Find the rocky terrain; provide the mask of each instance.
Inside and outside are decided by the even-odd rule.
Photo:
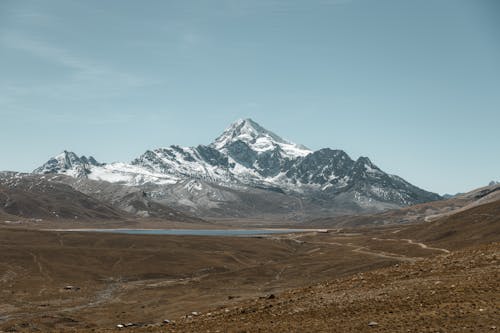
[[[420,189],[397,176],[385,173],[366,157],[353,160],[343,151],[326,148],[315,151],[283,139],[250,119],[236,121],[210,144],[193,147],[172,146],[147,151],[129,163],[100,163],[92,157],[80,156],[72,152],[65,151],[35,170],[36,174],[55,174],[66,175],[79,181],[73,181],[63,177],[57,179],[91,196],[97,196],[108,203],[117,201],[116,196],[105,194],[109,188],[109,183],[131,187],[133,191],[143,193],[153,202],[202,218],[256,218],[280,218],[284,220],[302,220],[312,217],[353,214],[361,212],[370,213],[438,200],[441,196]],[[149,210],[134,209],[142,214],[149,214]],[[97,185],[102,183],[103,191]]]
[[[466,210],[461,210],[457,213],[444,216],[431,222],[414,225],[402,231],[400,237],[415,238],[427,243],[433,244],[451,249],[459,249],[469,245],[492,242],[498,240],[500,233],[500,200],[495,201],[472,207]]]
[[[500,200],[492,201],[490,195],[489,202],[442,217],[434,221],[402,228],[387,229],[364,243],[366,248],[397,252],[399,242],[404,241],[422,248],[440,253],[424,259],[405,260],[391,267],[378,269],[312,285],[305,288],[290,290],[272,297],[256,298],[228,308],[217,309],[197,316],[188,316],[169,326],[166,332],[312,332],[496,332],[500,326]],[[494,192],[491,188],[473,191],[475,199],[480,199]],[[156,327],[144,330],[156,332]],[[377,241],[387,243],[376,246]],[[388,247],[390,242],[396,245],[392,248]]]
[[[313,218],[301,224],[314,227],[351,227],[367,225],[384,225],[397,224],[420,223],[438,220],[488,203],[497,202],[500,198],[500,185],[493,184],[488,186],[473,190],[467,193],[461,194],[445,200],[435,201],[387,211],[375,214],[366,214],[348,215],[337,217]]]
[[[414,262],[398,264],[388,268],[380,269],[285,292],[273,297],[256,298],[227,308],[218,309],[196,316],[188,316],[160,330],[152,328],[143,331],[161,332],[494,332],[498,331],[500,322],[500,285],[499,266],[500,244],[496,243],[488,246],[481,246]]]
[[[500,253],[500,200],[495,200],[427,222],[412,224],[394,224],[382,227],[344,228],[331,229],[329,233],[308,231],[302,233],[242,238],[234,237],[170,236],[128,235],[29,230],[6,228],[0,229],[0,314],[0,331],[102,332],[115,331],[162,332],[388,332],[490,332],[498,329],[500,289],[498,257]]]
[[[99,191],[86,190],[71,185],[71,181],[79,181],[74,177],[15,173],[16,172],[0,172],[0,216],[4,215],[4,220],[0,222],[11,221],[60,221],[61,226],[99,221],[123,221],[136,219],[140,217],[160,218],[167,220],[185,222],[201,222],[202,220],[189,216],[169,207],[149,200],[143,192],[131,187],[109,184],[98,184]],[[85,180],[86,186],[92,186],[91,181]],[[62,182],[60,178],[68,178]]]
[[[45,219],[85,220],[94,219],[104,219],[113,220],[124,218],[124,215],[113,207],[80,192],[65,184],[50,181],[36,175],[20,175],[16,173],[0,173],[0,211],[4,214],[14,217],[31,218],[40,220]]]

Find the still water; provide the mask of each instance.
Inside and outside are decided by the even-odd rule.
[[[183,235],[206,236],[246,236],[263,235],[276,234],[300,232],[308,231],[303,229],[74,229],[72,231],[102,232],[109,233],[133,234],[154,235]]]

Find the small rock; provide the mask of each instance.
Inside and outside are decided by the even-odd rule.
[[[373,327],[378,326],[378,323],[374,321],[370,321],[368,324],[368,326]]]
[[[170,324],[170,320],[166,319],[164,319],[163,322],[165,324]]]
[[[71,290],[76,291],[80,290],[80,288],[75,286],[70,285],[66,285],[64,288],[64,290]]]
[[[119,328],[124,328],[124,325],[122,324],[117,324],[116,327]]]

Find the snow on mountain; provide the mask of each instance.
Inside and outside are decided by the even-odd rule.
[[[56,173],[60,173],[68,175],[74,177],[85,177],[91,173],[91,168],[97,166],[102,166],[102,164],[98,163],[92,156],[88,157],[84,156],[78,157],[74,152],[63,151],[62,153],[52,158],[42,166],[34,170],[33,173],[41,174]]]
[[[302,157],[312,153],[312,151],[305,147],[285,140],[272,132],[265,129],[251,119],[240,119],[229,126],[210,146],[222,152],[227,152],[230,146],[237,142],[242,142],[248,145],[252,150],[258,154],[273,151],[279,150],[283,157],[293,158]]]
[[[169,147],[146,151],[143,155],[131,162],[133,166],[147,170],[152,173],[167,174],[177,178],[201,178],[214,181],[221,180],[228,180],[229,175],[227,170],[228,162],[228,158],[216,150],[205,146],[199,146],[194,148],[182,147],[174,145]]]
[[[202,185],[191,187],[177,186],[171,187],[184,193],[183,198],[191,192],[205,193],[207,187],[222,186],[228,189],[242,186],[248,189],[265,189],[300,196],[309,200],[321,202],[325,206],[331,205],[334,199],[340,202],[365,207],[388,207],[401,206],[440,199],[438,195],[421,190],[399,177],[386,174],[364,156],[354,161],[342,150],[323,149],[312,151],[301,145],[290,142],[269,131],[250,119],[246,119],[233,122],[212,144],[193,147],[170,146],[147,151],[130,163],[101,164],[91,157],[79,157],[73,153],[65,151],[34,171],[34,173],[56,173],[131,186],[171,186],[182,183],[193,184],[189,180],[200,180]],[[172,197],[173,191],[162,191]],[[213,200],[215,208],[218,198],[207,199]]]
[[[62,174],[76,178],[86,178],[94,180],[100,180],[134,186],[141,185],[146,183],[167,184],[173,184],[180,180],[168,174],[151,172],[144,168],[121,162],[106,164],[97,162],[93,157],[79,156],[73,152],[63,151],[62,153],[52,158],[42,166],[33,171],[34,174]]]
[[[113,183],[117,183],[132,186],[137,186],[150,183],[163,185],[176,183],[181,179],[172,175],[150,171],[144,168],[125,163],[118,162],[99,166],[92,166],[88,175],[88,179],[105,181]]]
[[[195,178],[218,182],[238,182],[246,184],[252,183],[271,184],[276,183],[273,179],[286,170],[284,166],[292,161],[312,153],[312,151],[300,145],[292,143],[265,129],[250,119],[239,120],[232,124],[211,144],[207,146],[201,145],[194,147],[183,147],[175,145],[148,151],[136,159],[132,161],[132,165],[144,168],[151,172],[172,175],[179,178]]]

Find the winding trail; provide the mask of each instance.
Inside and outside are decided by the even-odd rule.
[[[13,314],[0,315],[0,322],[3,322],[14,319],[20,319],[22,318],[26,320],[33,318],[37,318],[45,316],[52,316],[56,314],[64,313],[68,313],[98,306],[113,299],[115,291],[119,286],[119,282],[111,282],[102,290],[97,292],[94,296],[92,300],[83,304],[60,308],[48,311],[35,312],[31,313],[30,312],[12,313]]]
[[[294,241],[311,244],[317,244],[334,245],[339,246],[348,247],[352,248],[352,252],[355,252],[387,259],[399,260],[409,262],[414,262],[420,258],[410,257],[403,255],[394,253],[390,253],[382,251],[375,251],[364,246],[356,245],[351,243],[329,242],[319,242],[303,241],[298,239],[307,235],[298,235],[294,237],[289,237]],[[409,244],[418,246],[423,249],[435,251],[439,251],[445,253],[450,253],[450,251],[444,248],[432,247],[420,242],[417,242],[410,239],[402,239],[382,238],[372,237],[371,240],[386,241],[396,241],[400,242],[403,241]],[[397,233],[399,229],[398,230],[392,233]]]
[[[117,282],[112,281],[102,290],[96,293],[91,301],[87,303],[70,307],[67,307],[63,309],[59,310],[59,312],[71,312],[78,311],[83,309],[95,307],[107,302],[113,299],[115,291],[120,286],[120,281],[115,281]]]
[[[225,253],[226,255],[245,267],[251,266],[253,266],[249,264],[244,262],[244,261],[238,258],[238,257],[231,253],[227,251],[225,251]]]
[[[39,271],[39,273],[43,276],[45,276],[43,269],[40,262],[39,262],[37,257],[34,253],[30,252],[31,257],[32,255],[33,261],[37,266]]]
[[[348,247],[353,248],[352,251],[353,252],[379,257],[380,258],[397,260],[402,261],[413,262],[417,260],[416,258],[408,257],[403,255],[372,250],[363,246],[355,245],[350,243],[344,244],[346,243],[332,242],[304,242],[310,244],[319,244],[332,245]]]
[[[439,251],[441,251],[445,253],[450,253],[450,251],[446,249],[442,248],[430,247],[423,243],[419,242],[414,242],[413,240],[409,239],[402,239],[404,240],[411,244],[414,244],[419,246],[424,249],[434,250]]]
[[[282,275],[284,271],[288,268],[288,266],[284,266],[283,268],[279,270],[275,276],[275,280],[278,281],[276,280],[281,280]]]
[[[113,270],[119,265],[123,262],[123,256],[119,256],[119,259],[112,265],[111,269]]]
[[[57,235],[58,240],[61,247],[64,247],[64,241],[63,241],[61,233],[58,232]]]
[[[49,275],[43,268],[42,264],[41,264],[39,256],[32,252],[29,252],[33,259],[33,261],[37,267],[40,274],[42,276],[51,281],[54,280]]]
[[[443,248],[431,247],[425,244],[420,242],[416,242],[410,239],[393,239],[379,238],[373,237],[372,240],[385,241],[404,241],[410,244],[419,246],[420,247],[423,249],[438,251],[440,251],[446,253],[450,253],[450,251],[446,249]]]

